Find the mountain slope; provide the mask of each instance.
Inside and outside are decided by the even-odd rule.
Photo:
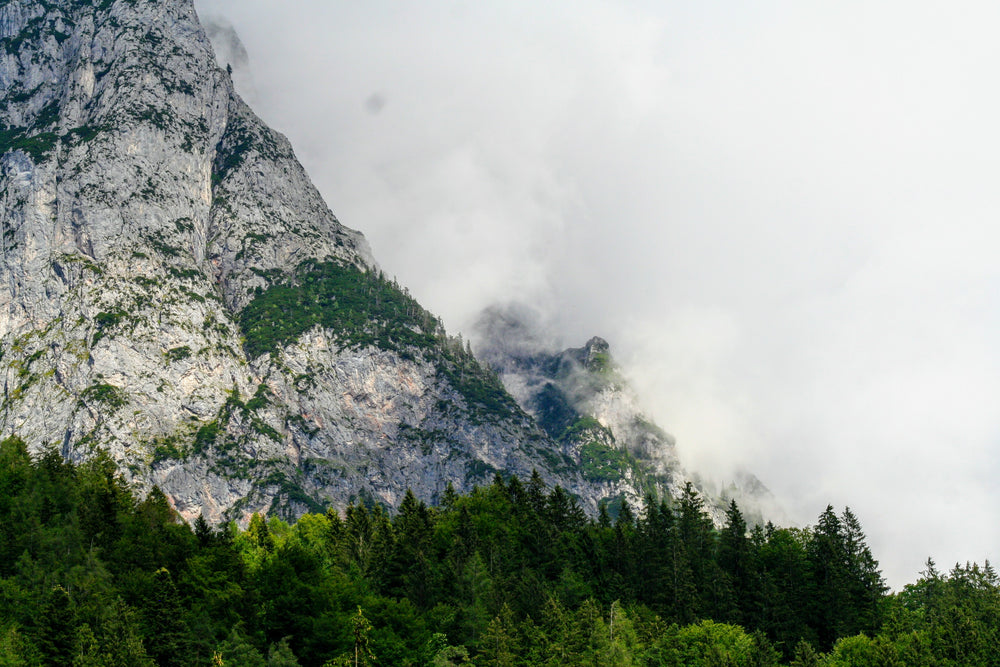
[[[486,347],[483,352],[513,392],[401,287],[383,277],[361,233],[341,226],[305,173],[286,138],[266,126],[237,95],[228,71],[220,69],[190,0],[156,3],[137,0],[9,0],[0,4],[0,270],[0,432],[22,436],[36,453],[50,447],[78,462],[105,448],[133,483],[144,489],[158,484],[183,517],[246,520],[256,511],[294,515],[358,500],[396,506],[410,487],[423,500],[436,501],[450,482],[461,492],[499,473],[527,478],[536,469],[549,485],[560,484],[592,514],[602,501],[639,503],[647,492],[676,496],[689,478],[678,464],[672,439],[645,419],[598,338],[579,350],[532,356]]]
[[[0,337],[3,386],[0,429],[21,435],[35,451],[56,446],[69,460],[85,459],[98,447],[107,449],[133,482],[145,488],[157,483],[184,517],[246,519],[253,510],[290,514],[360,498],[395,506],[407,487],[433,501],[451,481],[459,491],[489,480],[496,471],[527,477],[536,467],[549,484],[562,484],[593,511],[606,486],[588,481],[460,341],[446,337],[440,322],[379,273],[362,235],[339,224],[307,177],[286,139],[263,124],[239,98],[226,71],[219,69],[190,2],[14,0],[0,6],[0,89],[3,130],[0,147]]]
[[[642,409],[639,399],[613,359],[608,342],[596,336],[580,348],[557,349],[547,337],[535,311],[516,303],[484,309],[475,326],[476,350],[482,360],[498,371],[505,385],[518,402],[562,448],[564,454],[578,462],[585,481],[605,485],[605,496],[613,501],[625,500],[633,504],[643,501],[646,492],[679,500],[690,482],[706,500],[706,509],[718,527],[725,523],[725,510],[730,499],[736,500],[752,523],[783,514],[766,487],[750,473],[739,471],[721,489],[714,483],[684,469],[679,459],[675,439],[654,423]]]

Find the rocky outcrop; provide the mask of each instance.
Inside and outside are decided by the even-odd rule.
[[[609,343],[600,337],[593,337],[582,348],[557,349],[539,322],[538,314],[523,305],[491,306],[480,315],[475,328],[476,348],[480,357],[498,371],[506,387],[528,413],[532,415],[552,439],[559,443],[564,454],[575,461],[587,481],[601,485],[610,504],[624,500],[635,506],[645,501],[644,494],[651,493],[660,498],[681,498],[686,484],[692,484],[706,501],[706,508],[716,525],[723,525],[729,499],[735,499],[752,522],[775,516],[778,508],[767,488],[750,473],[740,472],[722,486],[684,469],[678,457],[675,439],[654,423],[642,410],[639,399],[612,358]]]

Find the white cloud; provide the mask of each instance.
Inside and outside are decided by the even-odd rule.
[[[261,116],[287,135],[341,221],[366,233],[380,262],[453,329],[465,328],[481,306],[513,296],[546,307],[569,345],[602,334],[629,367],[661,423],[677,435],[682,456],[696,465],[746,464],[771,486],[799,522],[812,522],[828,501],[856,509],[893,585],[912,580],[929,554],[940,563],[997,556],[1000,495],[992,481],[998,469],[1000,366],[995,342],[1000,322],[1000,270],[992,254],[999,245],[1000,97],[994,84],[999,6],[986,2],[766,3],[426,2],[420,4],[201,0],[198,9],[225,14],[247,44]]]

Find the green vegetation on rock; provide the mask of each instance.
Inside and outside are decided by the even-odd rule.
[[[414,300],[392,283],[373,271],[364,271],[353,265],[330,262],[309,261],[302,264],[289,281],[272,285],[264,290],[259,290],[255,297],[238,315],[248,355],[253,358],[293,342],[307,330],[318,325],[332,331],[342,346],[359,348],[371,345],[384,349],[400,351],[409,347],[426,348],[436,344],[437,321]]]
[[[55,146],[59,138],[55,132],[45,132],[29,135],[21,128],[9,128],[0,131],[0,154],[15,150],[21,150],[30,156],[34,162],[38,162],[46,156]]]
[[[558,437],[561,442],[572,442],[576,441],[592,432],[596,432],[602,434],[607,438],[613,440],[613,435],[609,429],[601,424],[597,419],[589,415],[581,415]]]
[[[231,172],[239,168],[253,149],[265,157],[278,157],[278,145],[268,133],[259,134],[240,115],[231,118],[213,168],[212,179],[213,185],[218,185]]]
[[[101,404],[111,408],[119,408],[123,406],[127,403],[127,396],[123,390],[113,385],[105,383],[95,383],[82,391],[80,395],[81,401]]]
[[[173,362],[185,359],[191,356],[192,352],[191,348],[186,345],[169,349],[165,354],[168,361]]]
[[[371,346],[398,353],[404,359],[422,358],[435,364],[440,376],[459,392],[474,411],[495,414],[518,414],[519,410],[495,373],[481,366],[467,347],[463,347],[460,339],[447,339],[439,321],[396,284],[375,271],[365,271],[353,265],[334,262],[307,261],[299,266],[294,275],[284,280],[274,274],[263,275],[271,284],[265,289],[258,289],[253,299],[237,316],[244,339],[247,355],[253,359],[294,342],[315,325],[330,331],[341,347],[358,349]]]
[[[592,441],[583,445],[580,450],[581,460],[581,469],[585,478],[592,481],[616,481],[622,479],[625,471],[636,466],[638,462],[628,452],[597,441]]]

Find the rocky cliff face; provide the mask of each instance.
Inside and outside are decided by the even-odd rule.
[[[477,354],[495,369],[515,399],[561,447],[565,455],[578,462],[585,480],[602,485],[613,510],[614,503],[624,499],[634,506],[644,501],[643,494],[653,493],[658,497],[680,499],[686,484],[692,484],[706,501],[706,508],[716,524],[723,525],[729,500],[734,498],[752,522],[781,513],[767,488],[750,473],[741,472],[722,485],[686,471],[678,458],[675,439],[655,424],[643,411],[640,401],[613,359],[608,342],[596,336],[580,348],[556,349],[538,322],[537,314],[523,306],[515,304],[487,308],[478,319],[475,332]]]
[[[3,384],[0,427],[5,435],[18,434],[35,450],[57,446],[68,459],[83,459],[104,448],[139,486],[159,485],[186,518],[243,519],[256,510],[289,514],[363,498],[394,505],[408,486],[430,501],[451,481],[459,491],[489,480],[496,471],[527,476],[536,467],[548,482],[562,484],[593,510],[605,489],[584,479],[565,455],[505,392],[497,379],[400,288],[381,277],[362,235],[341,225],[315,190],[284,137],[265,126],[237,96],[227,72],[219,68],[190,0],[158,3],[129,0],[12,0],[0,5],[0,106],[4,128],[0,137],[0,337]]]

